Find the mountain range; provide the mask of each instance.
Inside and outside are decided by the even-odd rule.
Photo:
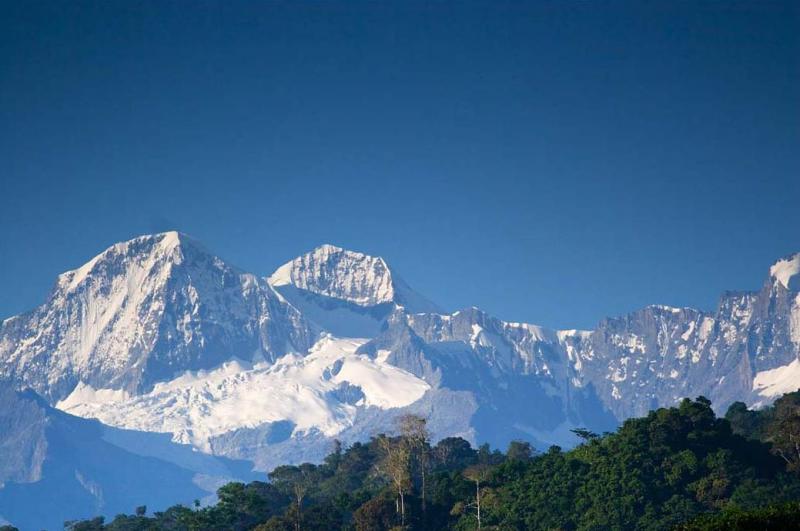
[[[725,292],[714,311],[653,305],[623,316],[604,319],[592,330],[554,330],[527,323],[506,322],[474,307],[449,313],[411,288],[384,259],[326,244],[283,265],[267,277],[238,270],[183,233],[166,232],[115,244],[76,270],[60,275],[43,305],[0,323],[0,377],[6,384],[0,402],[0,448],[0,518],[35,528],[42,523],[20,517],[21,491],[27,501],[50,495],[53,481],[68,477],[85,501],[65,506],[74,518],[147,504],[153,509],[210,495],[220,480],[266,472],[278,464],[321,459],[336,439],[348,444],[392,428],[395,416],[409,411],[427,417],[433,437],[460,436],[472,442],[503,446],[515,439],[526,439],[542,450],[549,444],[574,445],[573,427],[605,432],[623,420],[688,397],[707,396],[720,411],[736,400],[761,406],[800,386],[800,253],[778,260],[770,268],[762,288],[755,292]],[[161,466],[171,488],[148,490],[147,470]],[[124,482],[144,487],[122,492],[110,469],[126,475]],[[25,432],[26,418],[36,419],[33,431]]]

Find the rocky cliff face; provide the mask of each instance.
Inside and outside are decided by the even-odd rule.
[[[790,366],[800,358],[800,295],[793,277],[784,271],[780,279],[771,273],[760,292],[728,292],[723,294],[716,312],[703,312],[693,309],[652,306],[622,317],[603,320],[593,332],[579,354],[585,359],[583,378],[595,384],[604,403],[620,419],[641,415],[652,408],[672,404],[684,397],[702,395],[710,398],[718,410],[723,411],[732,401],[741,400],[750,403],[764,403],[777,396],[769,390],[756,388],[755,381],[762,373]],[[800,254],[778,262],[800,262]],[[786,381],[784,388],[792,389],[792,381]],[[800,388],[799,372],[795,387]],[[791,379],[788,372],[781,377]]]
[[[474,439],[501,447],[516,439],[529,439],[541,448],[551,444],[572,445],[574,436],[569,429],[580,426],[599,431],[611,429],[617,421],[598,399],[593,384],[581,379],[583,360],[579,357],[580,347],[590,336],[590,332],[574,331],[552,331],[534,325],[504,322],[474,308],[447,315],[394,313],[379,336],[363,346],[361,350],[417,375],[435,387],[468,394],[477,406],[471,414],[471,423],[475,432]]]

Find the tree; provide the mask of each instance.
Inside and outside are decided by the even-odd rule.
[[[146,515],[147,509],[146,505],[144,505],[136,507],[135,512],[136,516],[140,516],[141,517]]]
[[[768,437],[773,443],[775,453],[785,461],[789,470],[800,473],[800,395],[792,392],[775,402],[772,413],[772,421],[768,428]]]
[[[507,459],[517,461],[527,462],[531,460],[535,451],[529,442],[516,440],[512,440],[509,444],[506,454]]]
[[[331,452],[325,457],[324,462],[330,469],[335,471],[337,467],[338,468],[342,461],[343,451],[343,446],[340,440],[334,438],[333,444],[333,448]]]
[[[411,414],[401,415],[397,420],[397,423],[402,437],[409,446],[411,456],[414,463],[420,471],[421,483],[421,493],[422,511],[426,512],[426,478],[427,472],[430,466],[430,447],[429,442],[430,436],[425,418]]]
[[[481,484],[484,484],[489,478],[491,471],[490,466],[485,464],[479,464],[466,468],[463,474],[465,478],[475,483],[475,502],[468,505],[475,508],[476,510],[475,516],[477,521],[477,529],[480,530],[482,525],[481,500]]]
[[[760,412],[748,410],[746,404],[742,402],[734,402],[728,409],[725,415],[725,419],[729,421],[734,432],[748,438],[759,438],[762,434],[762,423],[764,416]]]
[[[396,521],[396,511],[393,502],[380,496],[366,502],[355,511],[353,515],[354,524],[357,531],[384,531],[392,528]]]
[[[376,441],[383,455],[377,467],[378,471],[389,478],[397,495],[397,509],[401,517],[401,525],[405,526],[406,515],[405,498],[411,487],[410,466],[410,449],[403,439],[397,438],[393,439],[381,434]]]
[[[269,476],[275,483],[277,487],[289,493],[293,499],[295,516],[294,520],[295,524],[295,530],[299,531],[301,527],[302,517],[302,505],[303,501],[313,484],[313,479],[314,465],[308,463],[304,463],[299,466],[282,466],[275,469]]]
[[[565,452],[555,446],[533,457],[531,446],[517,441],[509,445],[507,456],[484,445],[477,453],[461,438],[441,440],[431,452],[431,468],[426,474],[427,513],[422,513],[417,479],[419,448],[429,448],[424,436],[418,437],[414,428],[424,424],[416,419],[399,425],[402,437],[381,435],[364,444],[356,443],[346,449],[336,448],[323,464],[278,467],[270,476],[273,482],[229,483],[218,490],[218,503],[194,510],[178,505],[148,517],[119,515],[111,522],[87,520],[71,527],[76,531],[197,530],[201,529],[278,531],[352,529],[359,531],[380,531],[403,528],[426,529],[548,529],[673,529],[708,512],[721,516],[714,529],[776,529],[796,528],[797,507],[750,514],[753,509],[800,499],[800,477],[787,470],[789,463],[775,451],[790,452],[795,419],[800,415],[800,393],[792,393],[771,407],[749,412],[738,405],[733,412],[758,427],[758,439],[746,438],[733,432],[729,421],[717,418],[706,399],[683,400],[678,407],[657,409],[643,418],[629,419],[613,434],[604,434]],[[690,529],[704,529],[703,517]]]
[[[459,437],[448,437],[439,441],[433,449],[433,455],[440,465],[447,469],[461,469],[475,462],[476,456],[476,452],[471,447],[469,442]]]
[[[752,510],[743,510],[737,507],[718,513],[705,514],[676,527],[676,531],[749,531],[755,529],[766,531],[780,531],[790,529],[796,529],[800,518],[800,501],[781,504],[775,504]]]
[[[598,434],[585,428],[578,427],[580,428],[576,428],[569,430],[581,439],[587,442],[598,438],[599,436]]]
[[[103,531],[105,518],[100,516],[89,520],[81,521],[73,521],[65,522],[64,528],[70,531]]]

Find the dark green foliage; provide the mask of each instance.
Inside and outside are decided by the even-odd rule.
[[[748,510],[734,508],[716,513],[704,515],[677,527],[676,531],[775,531],[794,530],[800,528],[800,502],[790,502],[788,503]]]
[[[743,403],[737,402],[731,405],[725,416],[730,423],[734,432],[748,438],[762,440],[771,444],[772,453],[784,460],[788,469],[800,474],[800,391],[785,394],[771,406],[760,410],[748,410]]]
[[[716,510],[728,504],[732,496],[745,490],[769,489],[779,499],[780,489],[772,487],[782,472],[782,464],[770,456],[763,444],[733,435],[727,421],[716,419],[707,400],[701,398],[696,401],[684,400],[678,408],[661,409],[651,413],[646,418],[629,420],[614,434],[599,438],[591,438],[583,445],[563,455],[554,450],[532,463],[518,479],[507,482],[499,492],[504,496],[496,520],[502,524],[528,528],[648,528],[663,529],[706,511]]]
[[[577,428],[569,430],[581,439],[585,441],[589,441],[589,440],[597,438],[599,435],[596,433],[591,431],[584,428]]]
[[[70,531],[101,531],[106,528],[104,525],[105,518],[101,516],[89,520],[81,521],[74,521],[66,522],[64,527]]]
[[[725,419],[729,421],[733,431],[738,434],[748,438],[759,439],[763,439],[763,427],[766,416],[764,411],[760,411],[748,410],[747,406],[742,402],[735,402],[729,408],[725,415]]]
[[[397,513],[395,501],[391,497],[383,496],[379,496],[368,501],[359,507],[353,515],[355,528],[358,531],[381,531],[389,529],[397,524]]]
[[[475,451],[466,440],[454,437],[448,437],[438,442],[433,449],[433,453],[441,467],[449,469],[462,469],[474,462],[476,455]]]
[[[534,450],[532,446],[529,442],[515,440],[510,442],[509,446],[506,452],[506,458],[510,460],[517,460],[527,462],[531,459],[534,453]]]
[[[461,438],[446,438],[431,448],[422,434],[393,437],[379,436],[366,443],[358,443],[345,450],[338,444],[321,465],[281,466],[270,474],[270,482],[232,483],[220,489],[216,506],[192,509],[177,506],[148,518],[139,510],[136,516],[119,516],[107,524],[100,519],[71,524],[74,531],[167,529],[172,530],[386,530],[401,527],[396,471],[387,470],[386,445],[409,452],[407,483],[404,492],[405,530],[476,529],[477,506],[480,501],[482,529],[525,530],[678,529],[782,529],[785,523],[798,521],[798,504],[777,505],[800,499],[800,483],[792,457],[786,458],[799,425],[800,395],[794,392],[763,411],[754,412],[736,403],[722,420],[715,416],[707,399],[685,400],[677,407],[660,409],[643,418],[627,420],[615,433],[600,436],[581,430],[583,444],[567,453],[555,446],[537,455],[527,443],[514,441],[505,455],[484,445],[475,450]]]

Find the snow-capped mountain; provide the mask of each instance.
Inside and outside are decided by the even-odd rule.
[[[142,237],[114,245],[78,269],[60,275],[46,302],[32,312],[5,320],[0,327],[0,373],[19,388],[32,387],[59,409],[137,433],[160,433],[203,452],[245,459],[262,471],[281,463],[322,458],[335,438],[349,443],[392,428],[392,419],[404,411],[426,415],[435,438],[456,435],[501,447],[513,439],[528,439],[540,447],[553,443],[568,446],[576,440],[569,429],[580,426],[600,432],[624,419],[690,396],[705,395],[722,411],[735,399],[761,405],[800,385],[800,253],[775,262],[761,291],[724,293],[715,312],[653,305],[624,316],[602,320],[594,330],[551,330],[531,324],[506,322],[473,308],[447,313],[411,289],[383,259],[326,244],[283,265],[266,278],[231,267],[187,236],[172,232]]]
[[[260,278],[233,268],[189,238],[176,232],[145,236],[112,246],[79,268],[60,275],[46,302],[31,312],[5,320],[0,327],[0,376],[17,380],[21,387],[30,387],[54,402],[71,393],[78,383],[136,393],[186,370],[209,369],[226,361],[234,355],[247,360],[273,360],[288,352],[303,352],[313,344],[316,334],[298,311],[288,304]]]

